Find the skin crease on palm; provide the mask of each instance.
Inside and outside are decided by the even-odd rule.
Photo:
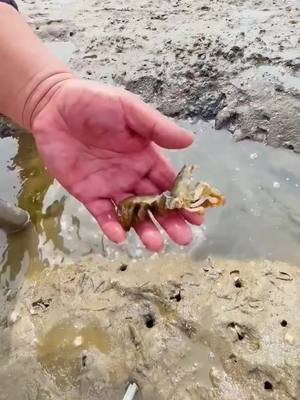
[[[119,88],[99,84],[74,78],[62,82],[32,120],[32,132],[35,138],[39,152],[48,171],[76,198],[85,205],[98,222],[105,235],[114,242],[121,243],[126,240],[126,234],[118,221],[114,205],[131,195],[157,194],[170,188],[177,173],[160,152],[160,147],[170,149],[182,149],[192,144],[193,136],[131,93]],[[189,223],[199,225],[203,222],[200,216],[187,213],[172,212],[156,219],[173,241],[181,246],[191,243],[192,235]],[[134,228],[144,245],[151,251],[159,251],[163,249],[163,239],[159,231],[152,221],[147,220],[137,224]]]

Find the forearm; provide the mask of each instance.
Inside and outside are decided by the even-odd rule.
[[[0,114],[5,115],[24,128],[30,130],[32,121],[34,117],[43,107],[49,100],[55,91],[59,87],[59,83],[73,76],[72,72],[60,61],[51,52],[33,32],[27,24],[22,16],[11,6],[0,2]]]

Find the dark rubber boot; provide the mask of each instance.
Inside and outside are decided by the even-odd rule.
[[[30,216],[28,212],[18,207],[12,205],[5,201],[0,198],[0,229],[2,229],[9,233],[17,232],[25,228],[30,221]]]

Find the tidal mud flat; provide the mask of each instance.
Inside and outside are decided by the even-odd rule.
[[[139,387],[138,399],[149,400],[191,399],[200,400],[266,399],[295,400],[299,398],[300,319],[296,311],[299,304],[300,269],[284,263],[223,261],[211,259],[197,263],[186,256],[157,256],[147,261],[120,260],[116,261],[85,259],[80,263],[63,268],[50,268],[26,281],[15,300],[7,303],[7,294],[1,292],[1,321],[0,344],[2,365],[0,369],[1,399],[53,399],[118,400],[122,398],[129,382],[136,382]]]
[[[207,224],[207,236],[212,245],[197,247],[192,255],[167,255],[126,259],[122,254],[113,261],[100,256],[100,240],[89,220],[57,187],[42,169],[29,138],[18,138],[19,149],[12,166],[2,176],[10,201],[20,198],[19,205],[29,208],[36,232],[8,239],[7,249],[1,255],[0,328],[0,399],[44,399],[121,400],[129,382],[134,381],[140,386],[137,400],[297,400],[300,396],[300,320],[297,312],[300,302],[300,281],[297,246],[300,211],[296,201],[299,195],[298,163],[293,159],[246,142],[242,150],[234,150],[225,137],[208,133],[203,139],[209,154],[201,150],[201,134],[192,150],[172,159],[178,169],[184,161],[197,161],[206,175],[229,195],[229,206],[220,214],[212,212]],[[19,7],[38,35],[82,77],[125,86],[173,118],[214,120],[215,128],[224,128],[238,139],[247,138],[300,152],[299,74],[299,5],[296,1],[165,1],[54,1],[25,1]],[[6,126],[4,134],[10,155],[14,155],[13,139],[9,138],[10,128]],[[17,256],[22,267],[16,276],[23,283],[18,286],[13,266]],[[40,263],[47,268],[32,272],[32,265]],[[19,185],[14,170],[21,171],[19,195]],[[66,262],[76,252],[77,262]],[[206,132],[211,128],[204,124],[199,127]],[[80,253],[94,253],[89,259]],[[6,245],[0,236],[1,251]]]
[[[70,64],[81,77],[121,85],[138,94],[146,101],[152,103],[170,117],[214,119],[216,128],[226,127],[237,139],[250,138],[276,147],[282,146],[300,153],[300,42],[300,9],[298,0],[281,1],[277,0],[212,0],[132,1],[97,1],[49,0],[41,4],[35,1],[26,1],[20,5],[27,18],[40,37],[60,49],[62,56],[70,59]]]

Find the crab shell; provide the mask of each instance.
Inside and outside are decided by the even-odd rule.
[[[166,196],[166,207],[170,209],[184,209],[191,212],[196,212],[202,214],[204,213],[206,208],[217,207],[223,206],[225,203],[225,197],[221,195],[219,191],[205,182],[195,182],[193,178],[193,171],[197,168],[194,164],[190,166],[184,166],[177,176],[170,194]]]
[[[211,186],[205,182],[201,182],[197,187],[195,193],[195,199],[184,205],[184,209],[185,209],[191,212],[197,212],[203,214],[206,208],[219,207],[225,205],[225,197],[221,195],[219,191]]]
[[[188,211],[201,214],[205,214],[205,209],[215,207],[219,207],[225,205],[225,197],[221,195],[219,191],[210,186],[207,182],[202,182],[197,184],[193,191],[184,193],[179,197],[166,196],[166,207],[169,209],[184,209]]]
[[[158,195],[140,196],[132,196],[122,201],[118,206],[118,211],[121,224],[126,231],[130,229],[132,225],[149,217],[149,212],[153,215],[162,215],[169,210],[182,209],[195,213],[201,214],[205,213],[206,208],[217,207],[224,205],[225,199],[219,191],[205,182],[195,182],[192,175],[193,171],[197,167],[193,166],[184,166],[177,176],[171,190]]]

